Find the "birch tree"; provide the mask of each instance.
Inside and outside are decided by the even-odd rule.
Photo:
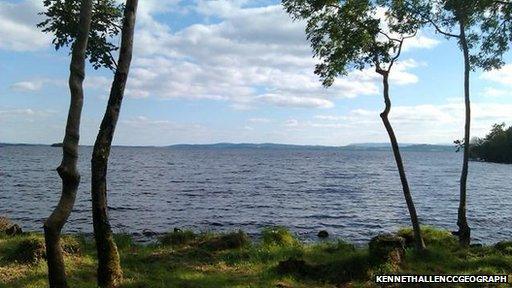
[[[470,246],[471,232],[467,219],[467,183],[469,168],[471,119],[470,78],[470,73],[478,68],[485,70],[498,69],[504,65],[503,57],[512,40],[512,2],[491,0],[427,0],[405,2],[404,7],[411,13],[415,13],[422,21],[431,25],[435,31],[449,39],[455,39],[461,51],[463,62],[463,94],[465,115],[463,141],[455,141],[463,147],[463,157],[460,181],[458,215],[457,219],[459,243],[463,246]]]
[[[285,10],[295,19],[306,20],[306,35],[311,44],[315,57],[320,59],[320,63],[316,65],[315,73],[319,75],[324,86],[330,87],[338,76],[345,76],[351,71],[372,68],[380,75],[383,86],[383,95],[385,107],[380,115],[390,140],[403,191],[414,233],[416,250],[423,250],[425,245],[421,235],[420,225],[407,179],[396,135],[390,122],[388,116],[391,110],[391,100],[389,82],[389,76],[395,63],[399,59],[405,40],[414,37],[421,24],[415,17],[404,8],[401,1],[375,1],[353,0],[340,1],[336,0],[282,0]],[[377,9],[378,5],[387,9],[386,16],[382,18],[377,17]]]

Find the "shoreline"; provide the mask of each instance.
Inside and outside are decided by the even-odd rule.
[[[120,287],[250,287],[278,287],[283,288],[300,287],[379,287],[374,281],[376,275],[495,275],[499,274],[512,275],[512,240],[492,245],[473,245],[468,248],[460,248],[456,239],[449,231],[432,227],[422,227],[428,250],[419,254],[412,247],[412,229],[404,228],[392,234],[382,234],[370,240],[369,244],[359,247],[339,239],[328,239],[307,243],[299,240],[287,228],[275,227],[262,230],[261,237],[255,240],[242,231],[226,233],[197,233],[187,230],[176,230],[159,237],[157,242],[146,244],[135,243],[130,235],[115,234],[125,278]],[[42,233],[24,233],[14,236],[0,233],[0,286],[13,287],[46,287],[46,263],[44,257],[44,242]],[[65,234],[62,241],[71,287],[95,287],[95,254],[94,242],[85,236]]]

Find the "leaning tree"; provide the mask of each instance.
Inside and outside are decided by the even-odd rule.
[[[113,138],[120,112],[132,58],[134,31],[138,0],[127,0],[125,5],[123,23],[121,30],[121,42],[118,61],[116,66],[115,73],[111,88],[107,106],[94,146],[91,162],[91,189],[94,233],[95,237],[98,256],[98,285],[101,287],[117,287],[120,283],[122,279],[122,273],[118,250],[114,240],[108,216],[107,193],[107,167]]]
[[[402,1],[361,1],[349,0],[345,1],[331,0],[283,0],[282,2],[286,10],[293,18],[307,21],[306,30],[307,37],[310,41],[315,56],[322,61],[316,65],[315,73],[321,77],[323,85],[327,87],[331,86],[337,77],[347,75],[350,71],[361,70],[371,67],[382,77],[383,93],[385,108],[380,115],[389,137],[400,178],[406,203],[409,211],[414,233],[416,250],[423,250],[425,246],[421,234],[419,222],[407,179],[397,139],[388,117],[391,110],[391,99],[389,93],[389,76],[395,63],[398,59],[402,50],[404,41],[415,36],[422,23],[404,8]],[[378,18],[378,7],[384,8],[386,12],[384,17]]]

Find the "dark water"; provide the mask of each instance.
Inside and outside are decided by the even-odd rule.
[[[290,228],[304,239],[314,239],[319,229],[326,229],[333,235],[361,244],[380,232],[391,231],[410,224],[393,158],[390,152],[363,152],[328,150],[217,149],[122,148],[116,146],[112,152],[109,170],[109,202],[111,221],[116,232],[140,233],[144,228],[159,232],[169,231],[174,227],[191,228],[197,230],[232,230],[240,228],[255,234],[264,226],[282,225]],[[5,215],[21,223],[26,230],[41,230],[43,219],[48,216],[60,193],[60,180],[54,169],[60,161],[61,149],[48,147],[0,147],[0,215]],[[449,152],[405,152],[404,158],[416,206],[422,222],[455,230],[458,204],[458,184],[461,155]],[[468,216],[475,240],[486,243],[512,238],[512,182],[512,165],[471,162],[468,189]],[[91,153],[91,147],[83,147],[81,161],[82,180],[75,209],[65,229],[69,232],[91,232],[89,157]]]

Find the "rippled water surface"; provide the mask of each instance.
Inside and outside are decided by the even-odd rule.
[[[135,148],[113,147],[109,169],[109,205],[112,224],[116,232],[140,233],[144,228],[159,232],[169,231],[174,227],[191,228],[197,230],[231,230],[240,228],[255,234],[264,226],[285,225],[306,239],[314,239],[318,230],[325,229],[334,235],[359,244],[380,232],[391,231],[410,224],[399,180],[391,153],[382,151],[353,151],[298,149],[201,149]],[[31,147],[7,146],[0,148],[0,215],[5,215],[21,223],[26,230],[41,230],[43,219],[48,216],[60,193],[60,180],[54,169],[60,161],[61,149],[42,146]],[[455,230],[458,204],[458,181],[460,170],[461,155],[449,152],[404,152],[404,157],[414,199],[422,222]],[[468,186],[468,216],[475,240],[482,242],[493,242],[512,237],[512,165],[471,162]],[[90,189],[90,147],[82,147],[80,163],[82,179],[75,209],[65,229],[69,232],[91,232]]]

